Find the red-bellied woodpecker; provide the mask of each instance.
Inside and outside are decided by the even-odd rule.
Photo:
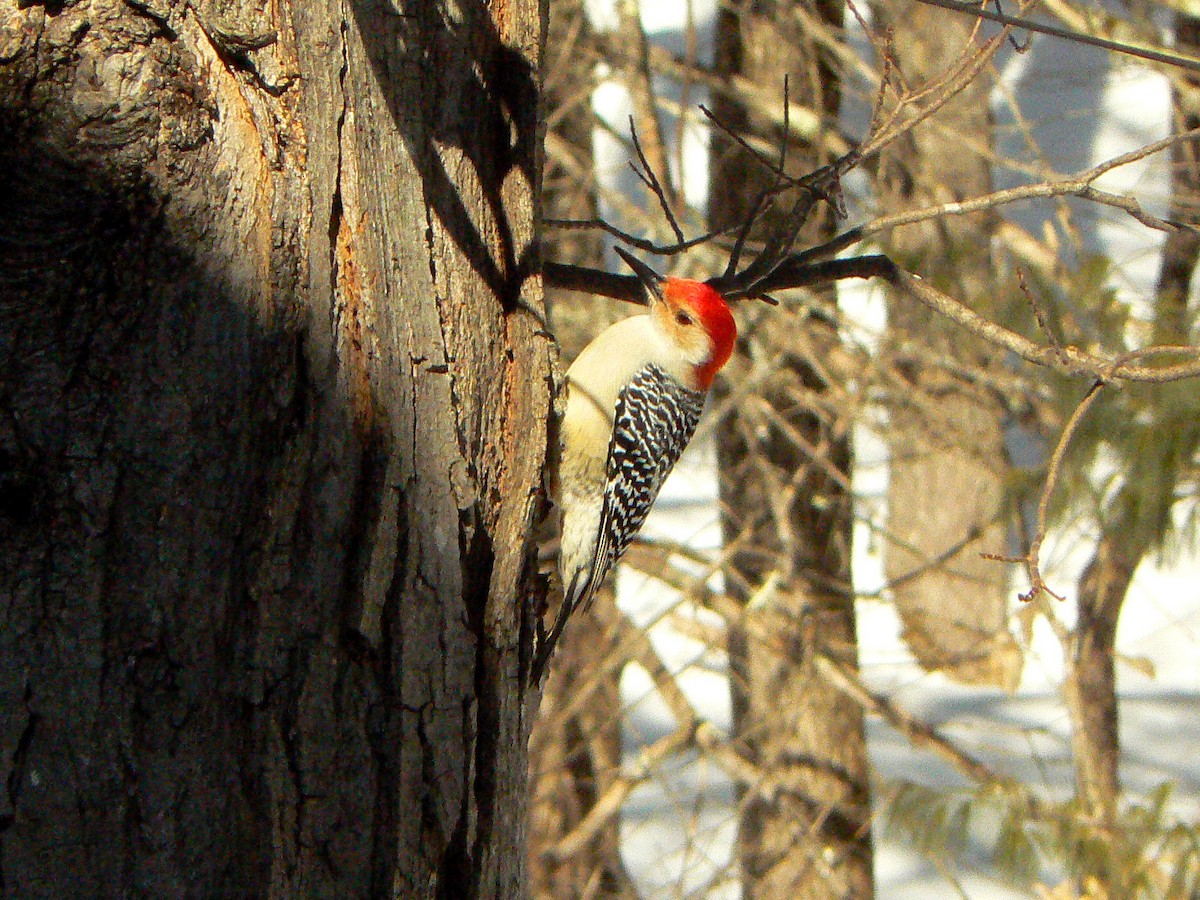
[[[542,644],[533,667],[539,679],[568,618],[575,609],[586,607],[607,574],[640,529],[665,479],[694,434],[711,381],[732,354],[737,328],[727,303],[713,287],[693,280],[664,278],[620,248],[616,249],[643,282],[649,313],[630,317],[609,327],[585,348],[567,372],[567,406],[561,425],[561,449],[557,477],[557,502],[561,515],[560,573],[565,597],[552,631]]]

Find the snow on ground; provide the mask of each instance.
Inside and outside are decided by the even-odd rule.
[[[997,769],[1064,799],[1071,791],[1069,724],[1057,688],[1063,666],[1052,635],[1036,642],[1021,689],[1013,697],[999,690],[964,687],[916,667],[899,637],[899,623],[890,603],[872,600],[859,603],[860,660],[866,682]],[[1144,565],[1136,577],[1118,635],[1120,653],[1145,659],[1155,667],[1154,679],[1127,665],[1120,668],[1123,779],[1130,793],[1144,796],[1168,780],[1176,783],[1171,813],[1193,821],[1200,817],[1200,672],[1195,662],[1200,632],[1200,584],[1193,560],[1169,570]],[[622,811],[624,856],[645,897],[740,897],[730,864],[734,836],[733,785],[706,760],[678,759],[664,775],[634,792]],[[722,658],[658,620],[679,598],[641,573],[622,571],[619,582],[620,606],[639,624],[651,623],[654,643],[698,712],[720,730],[729,728],[730,708]],[[991,877],[983,842],[952,872],[957,885],[917,850],[881,829],[877,832],[876,873],[879,898],[935,900],[965,896],[1000,900],[1028,896]],[[702,548],[716,546],[714,455],[710,445],[691,450],[669,482],[647,529]],[[880,720],[867,721],[868,748],[877,778],[954,789],[966,784],[944,761],[918,749]],[[631,665],[621,683],[628,710],[624,727],[628,765],[636,765],[638,750],[671,732],[675,723],[644,670]],[[855,570],[867,589],[880,581],[881,562],[864,523],[856,531]],[[884,485],[865,454],[878,442],[859,441],[860,474],[855,487],[870,485],[877,505]],[[1069,564],[1055,568],[1064,585]],[[1077,553],[1065,562],[1082,565]]]

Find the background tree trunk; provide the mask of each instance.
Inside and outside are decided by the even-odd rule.
[[[818,675],[815,658],[824,654],[850,670],[857,670],[854,598],[851,583],[850,421],[846,409],[839,410],[824,362],[837,355],[837,331],[793,303],[767,312],[749,309],[738,354],[728,369],[730,386],[753,383],[764,365],[770,372],[753,396],[740,399],[717,434],[726,548],[731,548],[731,564],[726,568],[727,590],[748,604],[741,620],[730,623],[729,645],[735,746],[756,765],[782,781],[769,797],[750,789],[743,798],[737,845],[744,895],[749,898],[868,898],[873,892],[868,769],[861,707]],[[819,49],[821,39],[841,28],[841,4],[754,1],[720,11],[717,26],[716,69],[723,77],[742,76],[766,97],[782,96],[783,74],[791,72],[791,100],[814,110],[821,122],[836,122],[840,91],[836,75]],[[715,228],[741,221],[758,191],[771,182],[761,168],[714,135],[710,219]],[[778,127],[755,119],[739,102],[714,96],[714,113],[740,133],[757,135],[778,147]],[[788,154],[794,171],[804,173],[823,161],[820,147],[797,141]],[[802,234],[800,246],[814,245],[832,233],[832,221],[823,208]],[[765,227],[778,227],[778,216],[766,218]]]
[[[908,646],[924,669],[942,671],[962,682],[1017,688],[1024,659],[1008,629],[1009,588],[1007,567],[981,557],[979,551],[1006,554],[1008,537],[1002,516],[1006,475],[1004,429],[1007,412],[999,394],[971,373],[1003,368],[1003,355],[946,324],[919,304],[902,301],[888,305],[889,328],[895,351],[895,389],[890,392],[886,433],[890,453],[885,567]],[[895,212],[987,194],[992,188],[991,78],[974,78],[931,122],[920,125],[881,154],[879,185],[881,212]],[[900,263],[955,294],[986,315],[995,315],[1002,292],[997,285],[992,250],[995,214],[941,218],[893,230],[885,249]],[[937,77],[968,42],[977,23],[968,16],[950,15],[910,0],[880,0],[875,5],[880,26],[892,29],[897,69],[913,88]],[[957,362],[957,367],[931,365],[903,347],[921,346],[920,354]]]
[[[0,757],[0,887],[7,896],[521,896],[529,699],[522,692],[536,584],[528,552],[546,446],[550,367],[533,240],[541,15],[538,0],[514,0],[505,6],[310,2],[17,4],[0,1],[0,161],[8,174],[0,188]]]

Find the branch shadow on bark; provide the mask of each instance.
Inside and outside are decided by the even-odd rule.
[[[537,28],[528,21],[531,4],[493,8],[477,2],[458,6],[459,18],[450,17],[447,6],[415,0],[375,3],[356,0],[349,4],[358,28],[347,40],[362,40],[377,88],[423,188],[424,222],[396,222],[394,226],[424,230],[432,289],[443,328],[484,355],[495,350],[487,341],[519,343],[530,325],[514,313],[528,314],[534,330],[545,336],[545,311],[528,305],[528,286],[541,271],[537,240],[512,217],[524,205],[534,221],[540,184],[539,77],[529,59],[537,59],[545,9],[537,8]],[[450,896],[468,896],[488,882],[496,856],[511,849],[511,830],[525,826],[525,794],[513,792],[527,781],[526,745],[538,695],[525,692],[538,605],[532,530],[516,492],[539,475],[545,459],[530,452],[544,435],[526,429],[529,415],[546,417],[550,409],[527,405],[540,380],[551,383],[545,357],[511,352],[500,399],[478,384],[461,387],[488,395],[466,400],[475,410],[456,428],[476,497],[460,507],[459,538],[473,534],[476,546],[462,549],[466,626],[476,637],[473,673],[476,703],[464,716],[464,728],[473,742],[473,759],[462,775],[471,781],[475,808],[458,820],[464,831],[452,837],[441,871]],[[470,271],[504,310],[503,329],[491,334],[453,300]],[[452,378],[472,364],[468,353],[457,358],[447,353]]]
[[[508,310],[518,302],[513,288],[541,269],[534,242],[522,253],[508,228],[501,186],[517,172],[531,185],[539,184],[539,174],[532,162],[539,156],[531,142],[537,140],[538,128],[522,127],[539,109],[539,76],[519,53],[506,46],[482,4],[463,3],[460,23],[448,19],[445,6],[423,0],[393,0],[379,4],[363,0],[350,3],[391,114],[420,170],[430,211],[440,219],[474,269]],[[464,155],[476,174],[475,188],[483,191],[488,221],[476,222],[460,196],[460,187],[445,166],[444,153],[447,147]],[[441,77],[456,84],[458,94],[449,97],[395,89],[404,80],[395,73],[422,72],[432,69],[450,73]],[[499,228],[503,258],[494,259],[482,231]],[[434,49],[413,36],[434,33],[444,36]],[[471,140],[481,132],[492,136],[485,140]]]

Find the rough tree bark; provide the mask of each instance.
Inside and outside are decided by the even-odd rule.
[[[523,687],[537,583],[528,541],[538,506],[552,380],[534,245],[540,2],[184,2],[176,0],[0,3],[0,470],[0,893],[10,897],[149,896],[521,896],[529,708]]]
[[[945,323],[919,305],[902,301],[889,305],[889,326],[896,359],[896,384],[888,403],[887,439],[890,451],[889,510],[885,563],[906,642],[923,668],[941,671],[961,681],[1016,689],[1024,659],[1007,626],[1011,595],[1006,567],[981,557],[979,551],[1006,554],[1006,528],[1001,518],[1005,491],[1004,402],[992,389],[897,349],[909,344],[934,345],[937,358],[958,361],[962,372],[1002,367],[1003,356]],[[920,125],[881,155],[878,183],[882,210],[891,212],[987,194],[992,186],[990,79],[978,76],[937,115],[937,122]],[[945,218],[894,230],[887,244],[888,253],[926,278],[947,286],[981,312],[994,308],[998,296],[991,250],[995,217],[982,214]],[[878,25],[892,30],[898,71],[915,87],[938,76],[956,52],[967,45],[976,23],[968,16],[949,15],[911,0],[876,0]]]
[[[829,324],[787,303],[748,325],[730,370],[729,384],[746,384],[755,366],[773,369],[754,397],[739,401],[727,425],[717,430],[726,546],[732,549],[726,589],[749,604],[741,620],[730,623],[729,645],[735,745],[764,771],[782,778],[785,786],[768,797],[749,789],[743,799],[738,841],[743,891],[746,898],[868,898],[873,892],[868,769],[861,707],[819,676],[814,659],[825,654],[851,670],[857,667],[854,597],[850,586],[851,498],[848,490],[851,454],[848,416],[831,401],[825,361],[837,355],[838,335]],[[840,3],[752,0],[721,10],[717,26],[716,67],[724,76],[743,76],[768,96],[782,96],[783,74],[791,72],[791,97],[827,121],[836,121],[841,89],[810,28],[833,34],[841,28]],[[714,136],[710,220],[716,228],[740,221],[769,176]],[[754,118],[741,104],[717,96],[713,112],[740,133],[759,135],[778,147],[778,128]],[[797,142],[788,154],[792,169],[802,173],[823,161],[821,148]],[[807,224],[800,244],[814,245],[833,231],[830,216]],[[775,589],[764,587],[775,575]]]

